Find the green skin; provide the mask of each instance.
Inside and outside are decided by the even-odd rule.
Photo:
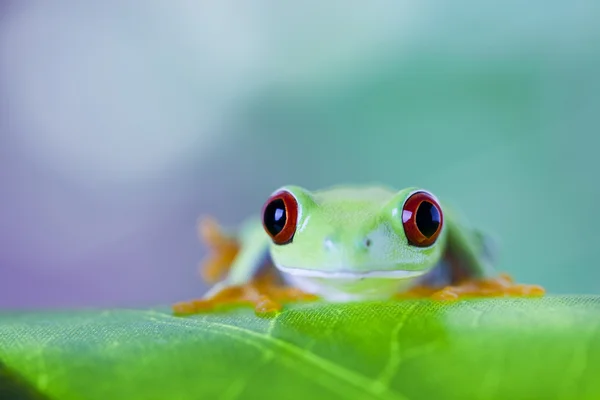
[[[441,204],[444,220],[441,233],[430,247],[416,247],[408,243],[401,218],[404,203],[408,197],[420,189],[412,187],[398,191],[382,186],[339,186],[324,190],[312,192],[297,186],[286,186],[274,192],[287,191],[293,195],[298,203],[297,229],[291,242],[284,245],[274,244],[263,228],[260,219],[250,219],[236,237],[241,242],[241,249],[234,262],[227,277],[206,294],[204,298],[209,298],[226,286],[247,284],[264,264],[267,254],[288,284],[335,302],[387,299],[425,281],[426,277],[434,275],[434,270],[449,267],[441,261],[450,254],[453,260],[458,261],[463,272],[469,277],[480,278],[495,274],[486,255],[484,238],[480,233],[464,226],[446,206]],[[447,275],[446,284],[452,281],[452,276]]]

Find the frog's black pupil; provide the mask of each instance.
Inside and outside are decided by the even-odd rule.
[[[285,226],[286,220],[286,215],[285,204],[282,199],[275,199],[266,206],[264,214],[264,224],[266,228],[272,236],[275,236],[283,230]]]
[[[440,224],[441,217],[438,208],[431,203],[424,200],[419,206],[417,211],[416,218],[416,223],[417,227],[422,234],[428,238],[434,235],[437,231]]]

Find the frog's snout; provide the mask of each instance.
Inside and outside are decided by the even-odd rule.
[[[373,245],[373,239],[368,236],[363,236],[365,237],[360,237],[354,240],[354,250],[359,253],[364,253],[369,251]],[[325,238],[323,242],[324,249],[329,253],[333,253],[347,247],[343,245],[340,241],[331,236]]]
[[[330,252],[335,251],[336,247],[337,247],[335,242],[334,238],[330,237],[326,237],[323,242],[324,249],[328,252]]]
[[[360,253],[364,253],[369,252],[373,244],[373,242],[372,238],[371,238],[367,236],[360,238],[356,240],[355,245],[356,250]]]

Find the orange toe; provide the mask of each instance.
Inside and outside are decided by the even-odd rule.
[[[282,304],[273,300],[265,295],[261,295],[254,303],[255,312],[258,314],[269,314],[273,313],[278,312],[282,309]]]
[[[474,280],[467,280],[455,286],[448,286],[431,294],[432,299],[449,301],[471,297],[537,297],[545,295],[545,291],[542,287],[538,285],[516,284],[511,277],[506,274],[502,274],[497,277],[493,278]]]
[[[317,296],[303,292],[296,288],[283,286],[277,282],[275,274],[265,274],[258,277],[248,284],[236,286],[227,287],[222,290],[209,299],[201,299],[178,303],[173,306],[173,310],[176,315],[186,315],[208,311],[222,306],[237,305],[248,305],[253,306],[257,315],[262,316],[267,316],[280,311],[283,307],[283,303],[293,301],[305,301],[316,300]]]
[[[210,217],[205,217],[200,220],[198,227],[199,238],[209,247],[210,253],[202,262],[200,268],[201,275],[206,282],[210,283],[214,283],[221,279],[226,275],[239,251],[239,242],[234,238],[225,234],[217,221]]]

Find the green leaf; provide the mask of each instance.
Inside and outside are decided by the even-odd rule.
[[[24,382],[53,399],[174,399],[338,399],[596,399],[600,398],[600,296],[563,296],[538,299],[471,300],[452,303],[439,303],[428,301],[403,301],[336,305],[315,303],[290,306],[274,318],[259,318],[248,308],[183,318],[170,316],[168,309],[147,311],[127,310],[0,314],[0,386],[12,382],[25,393]],[[22,394],[21,399],[41,398]]]

